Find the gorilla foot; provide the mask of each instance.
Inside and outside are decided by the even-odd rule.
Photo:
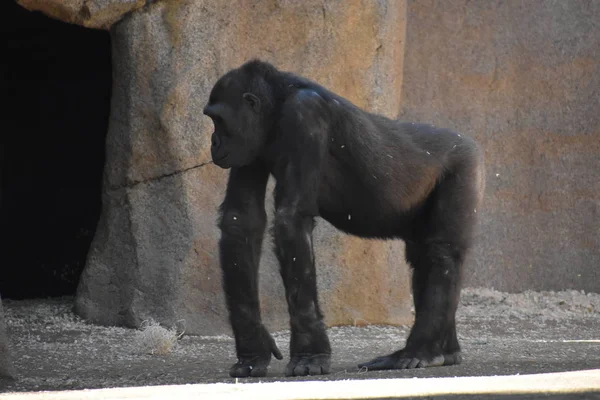
[[[282,360],[283,356],[277,346],[275,341],[269,333],[263,327],[263,348],[259,351],[257,353],[251,354],[238,355],[238,362],[233,365],[230,369],[229,374],[232,377],[262,377],[266,376],[268,367],[271,360],[271,353],[277,360]]]
[[[368,362],[362,363],[357,366],[365,369],[370,370],[411,369],[460,364],[462,360],[460,352],[448,354],[441,354],[428,356],[424,356],[423,353],[401,350],[386,356],[378,357]]]
[[[237,363],[236,363],[230,368],[229,375],[232,377],[265,377],[267,374],[268,367],[270,363],[270,355],[267,359],[257,356],[253,357],[240,357]]]
[[[286,367],[285,372],[285,376],[305,376],[309,375],[313,376],[318,375],[324,375],[330,373],[330,354],[303,354],[299,355],[293,355]]]

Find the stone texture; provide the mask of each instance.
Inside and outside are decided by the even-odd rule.
[[[77,24],[90,28],[107,29],[113,24],[123,17],[127,13],[142,7],[146,4],[146,0],[17,0],[17,3],[29,10],[36,11],[40,11],[49,16],[67,22]]]
[[[11,379],[15,377],[15,372],[12,363],[11,357],[9,351],[9,341],[6,329],[1,298],[0,300],[0,380],[8,378]]]
[[[107,147],[102,216],[79,286],[76,303],[77,313],[98,323],[136,326],[150,316],[169,326],[183,319],[188,333],[213,334],[230,332],[223,299],[217,253],[217,208],[222,199],[227,173],[210,163],[209,149],[212,124],[201,112],[212,86],[221,74],[255,56],[316,80],[365,108],[394,117],[399,107],[402,72],[406,4],[402,1],[244,1],[242,7],[231,1],[183,1],[155,2],[126,16],[111,28],[115,75]],[[315,235],[321,301],[328,325],[378,323],[400,324],[410,322],[409,277],[401,243],[361,240],[338,233],[328,224],[320,220]],[[272,330],[288,328],[287,307],[270,239],[266,236],[261,269],[261,303],[266,324]],[[268,215],[274,208],[269,197]]]
[[[428,121],[462,131],[474,137],[486,151],[487,183],[478,242],[469,263],[466,284],[512,291],[574,288],[600,292],[600,162],[600,1],[571,2],[556,0],[540,0],[523,2],[454,0],[450,1],[419,0],[408,2],[406,51],[401,114],[404,118]]]

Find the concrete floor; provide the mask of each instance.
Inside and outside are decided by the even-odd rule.
[[[76,398],[85,394],[75,391],[75,397],[63,392],[43,393],[39,391],[51,391],[172,385],[186,386],[142,389],[132,392],[85,392],[87,398],[151,398],[166,390],[171,397],[205,395],[210,398],[398,398],[425,396],[431,398],[482,398],[484,391],[487,398],[600,398],[600,296],[592,294],[532,294],[532,301],[504,294],[466,291],[458,315],[459,336],[463,350],[463,363],[457,366],[399,371],[358,371],[355,364],[378,355],[386,354],[402,346],[410,328],[381,326],[353,327],[336,327],[329,329],[333,349],[332,374],[317,377],[284,378],[283,371],[287,359],[272,362],[268,377],[234,380],[227,375],[234,358],[233,338],[226,336],[183,336],[172,351],[165,355],[149,354],[141,349],[142,334],[137,330],[101,327],[85,323],[71,313],[72,298],[38,301],[6,302],[5,309],[18,378],[15,382],[0,382],[0,398]],[[283,353],[288,353],[288,332],[278,332],[273,335]],[[523,377],[529,375],[595,369],[580,375]],[[519,379],[534,379],[526,391],[513,393],[522,383]],[[505,381],[485,381],[496,377]],[[290,382],[305,382],[298,387]],[[261,385],[243,385],[260,381]],[[487,377],[476,381],[472,377]]]

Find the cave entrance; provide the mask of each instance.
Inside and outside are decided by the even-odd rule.
[[[0,7],[0,45],[3,51],[0,66],[0,91],[3,120],[0,129],[0,165],[1,181],[0,204],[0,289],[1,297],[16,299],[70,295],[74,294],[101,211],[101,185],[112,78],[110,39],[108,32],[88,29],[54,20],[36,12],[30,12],[10,1],[2,1]]]

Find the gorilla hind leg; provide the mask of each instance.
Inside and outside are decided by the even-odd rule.
[[[359,365],[372,370],[389,369],[405,369],[458,364],[462,361],[456,331],[455,314],[459,302],[463,263],[471,241],[478,199],[477,189],[472,180],[464,180],[458,175],[450,175],[443,180],[433,194],[430,203],[418,224],[418,234],[407,244],[406,251],[407,259],[413,270],[413,293],[416,315],[414,324],[404,349]]]
[[[417,259],[408,260],[413,268],[413,296],[415,304],[416,318],[405,348],[401,352],[403,357],[411,361],[405,360],[403,368],[407,368],[414,364],[418,366],[431,366],[448,365],[460,363],[460,349],[456,332],[455,315],[459,300],[462,271],[465,249],[455,243],[440,241],[433,241],[417,245],[419,255]]]
[[[460,348],[457,338],[455,320],[455,314],[458,303],[460,287],[460,264],[456,258],[457,251],[450,243],[428,243],[426,244],[407,244],[407,258],[413,269],[413,281],[412,285],[416,316],[414,324],[406,344],[405,348],[388,355],[376,358],[368,362],[360,364],[358,368],[366,368],[370,370],[397,369],[407,369],[459,364],[461,361]]]

